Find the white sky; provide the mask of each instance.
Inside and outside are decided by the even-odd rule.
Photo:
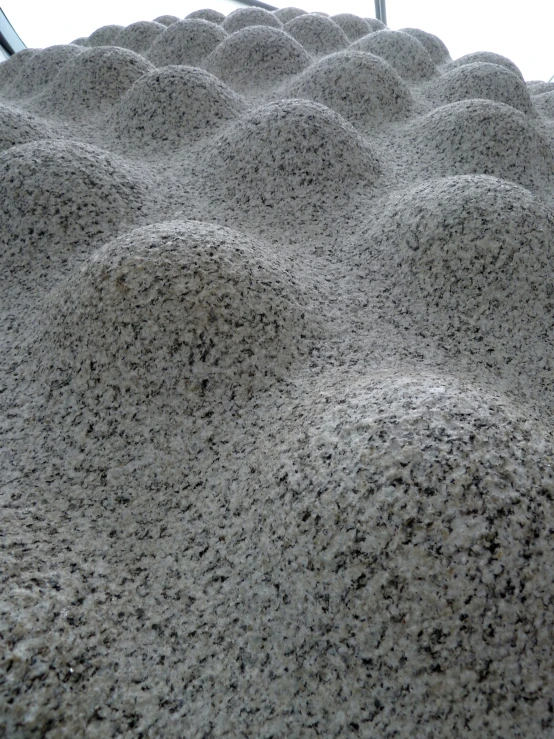
[[[453,59],[474,51],[485,50],[502,54],[515,62],[527,80],[539,79],[548,80],[554,73],[554,45],[552,38],[554,27],[554,3],[540,0],[471,0],[386,0],[389,28],[416,27],[435,34],[448,46]],[[124,25],[140,20],[150,20],[162,14],[170,14],[181,18],[196,9],[208,7],[227,13],[239,5],[229,0],[0,0],[0,6],[26,45],[30,47],[42,47],[69,42],[81,36],[87,36],[101,26],[113,23]],[[296,0],[289,1],[265,0],[280,7],[291,5],[310,11],[318,10],[329,13],[351,12],[363,16],[374,16],[374,1],[370,0]]]

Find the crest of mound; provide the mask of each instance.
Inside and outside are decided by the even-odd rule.
[[[547,141],[525,114],[508,105],[487,100],[467,100],[442,106],[428,114],[418,123],[419,133],[418,155],[432,171],[439,175],[485,174],[512,181],[532,189],[543,187],[546,182],[551,182],[554,169],[554,155]]]
[[[125,48],[140,54],[149,49],[159,35],[165,31],[166,26],[160,23],[145,21],[140,21],[123,28],[114,40],[114,45]]]
[[[436,67],[424,46],[412,35],[399,31],[382,30],[371,33],[350,45],[352,49],[368,52],[381,57],[394,67],[400,76],[407,80],[415,82],[426,80],[435,75]]]
[[[317,320],[311,316],[309,300],[293,275],[292,266],[286,267],[264,245],[230,229],[195,221],[173,221],[136,229],[99,248],[57,293],[46,321],[46,335],[39,340],[43,350],[41,372],[48,374],[48,367],[58,368],[49,379],[56,383],[60,374],[70,376],[73,390],[84,396],[84,405],[99,409],[105,403],[124,415],[136,413],[137,396],[141,405],[150,402],[181,403],[184,397],[229,400],[249,394],[285,375],[291,364],[309,351]]]
[[[14,146],[24,144],[42,139],[52,138],[53,133],[50,127],[46,122],[31,114],[9,106],[0,103],[0,152],[4,151]]]
[[[363,18],[350,13],[343,13],[331,16],[331,18],[336,24],[340,26],[350,41],[354,41],[372,32],[373,30]]]
[[[222,13],[218,11],[210,9],[199,9],[201,10],[194,11],[187,15],[185,19],[200,19],[208,21],[213,23],[220,24],[225,20],[226,16]]]
[[[114,132],[121,141],[132,148],[148,146],[159,148],[169,144],[172,149],[177,145],[206,135],[223,123],[236,118],[244,112],[245,104],[242,99],[215,76],[198,68],[182,66],[168,66],[140,78],[123,97],[119,106],[114,114],[112,123]]]
[[[162,15],[152,20],[156,23],[160,23],[167,27],[181,20],[177,16],[169,15]]]
[[[549,83],[542,81],[533,81],[526,83],[528,88],[529,94],[533,96],[548,92],[554,91],[554,82]]]
[[[285,100],[263,106],[224,131],[209,155],[206,170],[208,174],[206,183],[210,191],[218,192],[225,206],[232,211],[263,212],[265,220],[290,218],[294,210],[300,215],[313,217],[312,210],[322,210],[327,199],[330,203],[343,202],[359,188],[373,185],[379,177],[380,167],[372,148],[353,126],[337,113],[322,105],[304,100]]]
[[[372,32],[385,29],[388,27],[384,23],[376,18],[363,18],[369,26]]]
[[[395,195],[384,209],[382,215],[362,231],[357,240],[359,248],[367,255],[368,266],[392,301],[442,338],[455,337],[467,347],[471,343],[479,348],[471,352],[485,352],[491,361],[504,365],[507,356],[514,366],[524,364],[529,372],[533,363],[531,345],[542,346],[551,329],[554,307],[550,293],[549,266],[554,254],[554,213],[524,187],[494,177],[474,175],[433,180]],[[523,345],[524,338],[529,350],[519,358],[513,347]]]
[[[417,39],[426,49],[434,64],[438,65],[451,61],[450,53],[442,40],[435,35],[419,29],[413,28],[402,28],[401,31],[410,35]]]
[[[41,92],[57,75],[67,62],[79,56],[85,50],[81,47],[68,44],[55,46],[40,50],[30,58],[13,81],[11,97],[23,98]]]
[[[100,238],[112,236],[125,226],[129,227],[147,200],[143,185],[123,159],[91,146],[70,141],[45,140],[12,147],[0,155],[0,241],[9,247],[2,252],[4,268],[14,268],[44,261],[54,261],[57,255],[65,258],[82,245],[88,245]]]
[[[339,113],[356,126],[403,119],[410,113],[413,101],[408,87],[391,65],[380,57],[364,52],[348,49],[325,57],[314,64],[297,77],[287,90],[287,94],[291,97],[309,99],[327,106]]]
[[[538,112],[542,115],[549,118],[554,118],[554,90],[545,92],[533,96],[533,102]]]
[[[306,14],[306,11],[293,7],[289,7],[280,9],[271,12],[284,24],[296,17],[301,15]]]
[[[9,57],[10,58],[0,64],[0,92],[6,95],[9,91],[13,82],[19,75],[25,66],[40,50],[38,49],[24,49]]]
[[[205,67],[231,87],[241,92],[284,81],[288,77],[303,71],[312,61],[311,57],[297,41],[282,30],[265,26],[253,26],[237,31],[220,43],[216,49],[205,59]]]
[[[116,44],[116,40],[120,33],[124,30],[124,26],[115,24],[110,24],[99,28],[90,35],[87,40],[86,46],[91,47],[111,46]]]
[[[537,642],[520,639],[522,617],[528,625],[552,618],[552,605],[544,608],[549,579],[536,574],[549,566],[551,551],[543,546],[552,522],[552,433],[501,395],[445,375],[410,373],[367,378],[326,392],[324,398],[310,394],[308,403],[296,408],[285,443],[271,437],[267,447],[273,478],[282,481],[274,500],[266,502],[267,517],[274,522],[266,556],[271,560],[299,562],[297,581],[291,572],[292,587],[329,595],[330,626],[339,622],[349,636],[350,655],[380,666],[378,672],[364,671],[364,690],[375,690],[384,683],[395,696],[395,718],[410,736],[417,735],[423,712],[414,720],[414,702],[405,686],[424,692],[427,710],[440,715],[441,709],[460,703],[460,665],[468,666],[470,690],[487,691],[494,707],[488,715],[499,721],[505,714],[505,700],[513,705],[521,699],[518,686],[510,680],[516,659],[522,659],[540,684],[549,685],[553,652],[549,629],[537,630]],[[484,638],[483,616],[498,599],[504,604],[491,615],[490,638]],[[320,617],[321,606],[316,597],[307,602],[306,624]],[[314,658],[304,679],[317,681],[324,663]],[[548,716],[549,687],[542,691],[542,715]],[[521,591],[525,592],[525,616],[521,609]],[[494,663],[494,674],[484,667]]]
[[[106,109],[115,104],[137,79],[156,68],[140,55],[128,49],[112,47],[96,47],[84,51],[69,61],[55,78],[47,94],[40,96],[37,100],[41,109],[60,116],[78,117]]]
[[[84,50],[82,47],[66,44],[58,46],[54,46],[38,51],[25,65],[13,82],[13,93],[10,97],[26,97],[42,91],[56,76],[68,62],[82,54]]]
[[[530,96],[526,86],[522,79],[504,66],[482,62],[473,62],[450,70],[432,83],[432,87],[428,88],[426,92],[440,102],[445,104],[467,99],[486,99],[505,104],[517,109],[526,114],[533,112]]]
[[[252,7],[238,8],[229,14],[222,23],[222,26],[229,35],[243,29],[252,26],[265,26],[282,29],[283,25],[279,18],[269,11],[261,8]]]
[[[185,65],[198,66],[228,35],[220,25],[201,19],[186,19],[175,23],[158,36],[147,54],[148,59],[158,66],[175,65]]]
[[[285,23],[284,30],[298,42],[308,52],[316,56],[327,55],[345,49],[350,43],[348,38],[340,26],[328,17],[320,14],[311,13],[300,15]]]
[[[499,54],[492,52],[481,51],[468,54],[450,62],[446,68],[445,71],[476,62],[488,63],[503,66],[515,74],[523,80],[523,75],[517,66],[509,59]]]

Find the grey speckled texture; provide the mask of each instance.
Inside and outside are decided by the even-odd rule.
[[[100,30],[69,45],[21,52],[0,66],[1,423],[0,735],[15,739],[410,738],[551,739],[554,735],[554,341],[554,91],[545,81],[525,82],[515,64],[486,50],[453,61],[441,40],[417,28],[390,32],[373,19],[306,13],[293,7],[272,13],[251,8],[225,15],[209,10]]]

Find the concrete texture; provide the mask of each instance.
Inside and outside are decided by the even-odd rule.
[[[0,66],[1,419],[0,734],[11,739],[98,737],[232,738],[413,737],[548,738],[554,736],[554,476],[553,465],[554,185],[554,91],[543,81],[524,82],[516,66],[496,53],[478,52],[453,61],[442,41],[420,29],[392,31],[346,13],[328,17],[290,8],[271,13],[251,8],[224,15],[208,10],[129,26],[107,26],[70,45],[21,52]]]

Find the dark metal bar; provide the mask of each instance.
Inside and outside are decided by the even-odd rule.
[[[258,0],[236,0],[241,4],[253,7],[256,7],[268,10],[269,11],[273,11],[279,9],[274,6],[265,3]]]
[[[2,10],[0,8],[0,44],[10,56],[27,47],[25,45],[13,28]]]
[[[386,25],[387,24],[386,17],[386,4],[385,0],[375,0],[375,12],[376,18],[382,22]]]
[[[384,23],[385,27],[387,25],[386,4],[386,0],[380,0],[381,12],[381,16],[380,20]]]

